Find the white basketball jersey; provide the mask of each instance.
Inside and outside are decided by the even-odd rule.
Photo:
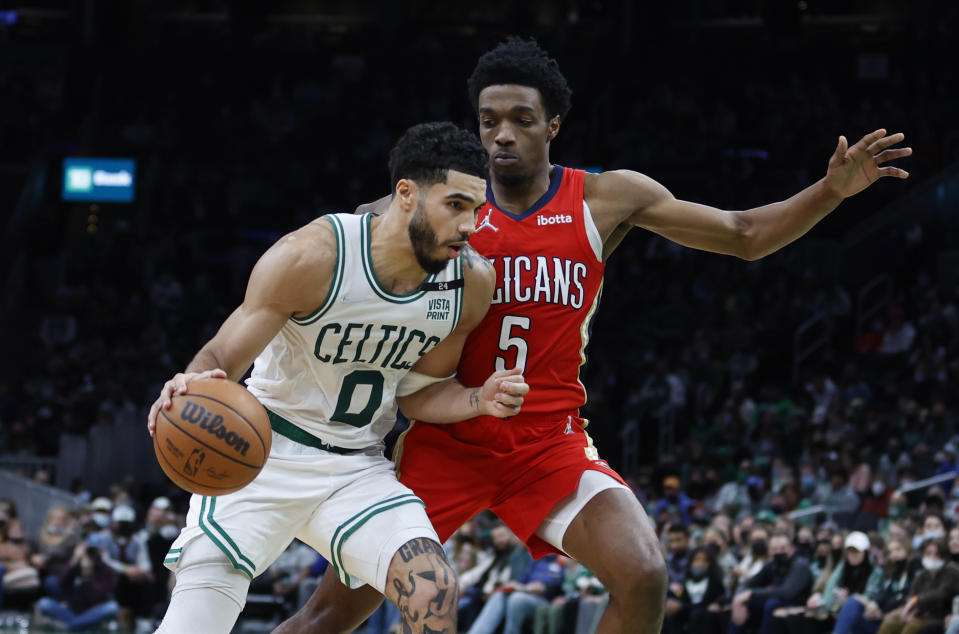
[[[422,356],[448,336],[460,321],[464,293],[461,257],[451,261],[441,273],[429,276],[421,288],[403,296],[389,292],[377,281],[370,254],[370,223],[373,215],[333,214],[325,217],[335,229],[337,254],[335,270],[328,294],[321,306],[308,316],[290,319],[256,359],[251,377],[246,381],[250,391],[270,411],[331,446],[348,449],[359,449],[380,443],[393,426],[396,418],[395,394],[398,382]]]

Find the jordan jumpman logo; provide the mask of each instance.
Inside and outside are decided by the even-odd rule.
[[[490,228],[496,232],[500,229],[493,225],[490,219],[491,218],[492,210],[490,209],[485,217],[477,227],[474,233],[478,232],[483,229]]]

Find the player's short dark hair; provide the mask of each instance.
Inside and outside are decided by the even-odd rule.
[[[448,170],[454,170],[485,179],[487,175],[488,165],[487,153],[476,135],[449,122],[431,122],[412,126],[400,138],[390,153],[389,164],[392,188],[401,179],[410,179],[424,186],[446,182]]]
[[[546,113],[549,118],[559,114],[564,120],[571,106],[571,96],[572,92],[555,59],[551,58],[532,38],[524,39],[511,35],[503,42],[481,56],[467,82],[469,97],[474,109],[478,109],[478,96],[483,89],[491,85],[514,84],[535,88],[540,92]]]

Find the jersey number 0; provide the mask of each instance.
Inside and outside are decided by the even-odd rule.
[[[360,428],[370,424],[383,399],[384,376],[379,372],[374,370],[356,370],[344,376],[335,409],[331,417],[332,421],[344,423],[354,427]],[[369,386],[369,395],[365,406],[358,413],[352,409],[354,394],[359,386]]]

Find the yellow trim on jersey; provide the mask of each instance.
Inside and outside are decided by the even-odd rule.
[[[581,361],[577,370],[577,381],[583,390],[584,396],[584,406],[588,399],[588,393],[581,380],[579,368],[581,368],[586,362],[585,350],[589,342],[589,325],[598,307],[603,290],[604,280],[602,278],[599,287],[594,298],[594,302],[580,326],[581,345],[579,351]]]
[[[401,468],[400,468],[404,447],[405,438],[416,422],[415,420],[410,420],[407,429],[402,432],[395,443],[392,458],[394,465],[394,469],[397,479],[399,479],[401,475]]]
[[[585,430],[585,425],[584,428],[584,434],[587,440],[587,445],[584,449],[587,459],[591,461],[595,461],[600,459],[598,452],[593,443],[593,441],[589,434]]]

